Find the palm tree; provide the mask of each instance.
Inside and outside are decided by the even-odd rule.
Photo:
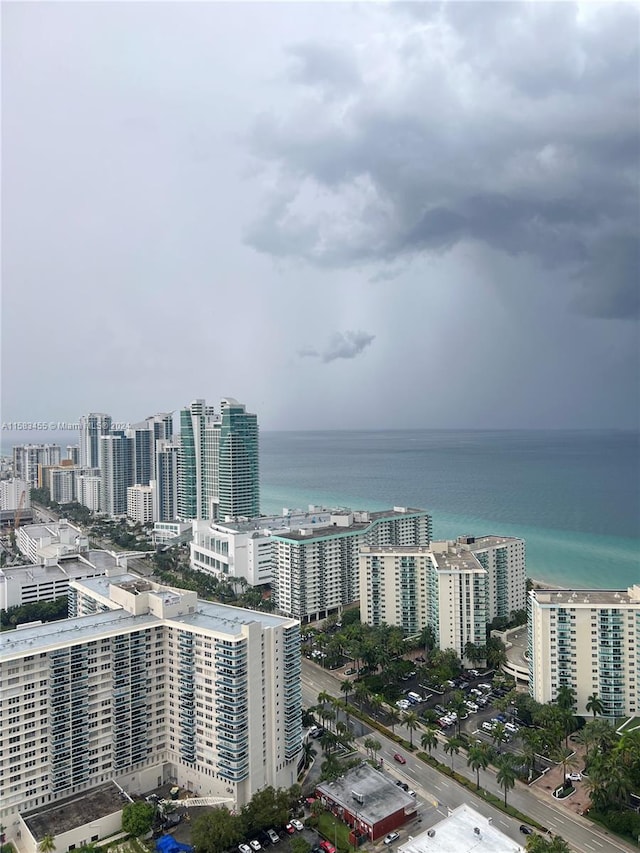
[[[333,709],[329,708],[324,711],[323,716],[325,720],[329,722],[330,728],[333,728],[331,724],[335,722],[336,718],[336,713]]]
[[[602,715],[605,709],[604,704],[598,696],[597,692],[595,692],[587,697],[587,701],[585,707],[588,712],[592,712],[594,719],[598,715]]]
[[[487,746],[483,744],[475,744],[468,750],[467,764],[471,769],[477,773],[477,791],[479,788],[479,774],[481,769],[486,770],[489,764],[489,756]]]
[[[405,726],[410,732],[410,745],[413,749],[413,732],[417,729],[418,725],[418,715],[414,712],[410,712],[406,714],[403,722]]]
[[[328,754],[321,766],[321,771],[324,778],[330,781],[336,780],[341,773],[342,768],[340,762],[334,754]]]
[[[354,693],[356,699],[359,703],[360,711],[363,711],[363,707],[365,702],[369,699],[370,695],[369,690],[364,682],[362,682],[357,684]]]
[[[424,749],[428,749],[430,755],[431,755],[432,749],[437,746],[438,740],[435,729],[431,726],[429,726],[426,731],[422,734],[421,739],[421,745]]]
[[[353,687],[352,682],[348,678],[340,684],[340,690],[344,695],[345,705],[348,704],[349,694],[353,691]]]
[[[496,780],[498,784],[504,791],[504,804],[506,809],[507,803],[507,796],[508,790],[512,789],[515,785],[516,773],[512,756],[508,754],[502,754],[497,761],[497,767]]]
[[[41,840],[38,845],[38,849],[40,853],[53,853],[56,849],[55,841],[54,836],[50,834],[46,834]]]
[[[457,722],[458,736],[460,735],[461,719],[463,715],[467,713],[466,701],[465,694],[459,690],[453,691],[453,693],[448,704],[449,708],[455,712],[457,716]]]
[[[377,717],[382,708],[384,702],[383,697],[378,694],[374,694],[370,696],[369,703],[373,711],[373,715]]]
[[[462,743],[461,739],[457,737],[452,738],[447,740],[444,745],[444,749],[445,753],[451,754],[451,766],[452,772],[454,767],[454,756],[459,754]]]
[[[557,762],[562,764],[563,770],[563,780],[566,780],[567,767],[573,767],[577,764],[577,759],[574,752],[569,748],[560,746],[555,753],[554,758]]]
[[[520,734],[522,745],[522,756],[527,767],[529,781],[536,771],[536,757],[540,750],[541,746],[539,733],[535,729],[525,728]]]
[[[393,733],[395,729],[395,725],[400,721],[400,716],[399,712],[397,708],[391,707],[388,712],[388,722],[391,726],[392,731]]]
[[[499,754],[501,750],[501,744],[507,741],[507,732],[505,727],[503,723],[499,722],[495,724],[491,733],[492,740],[494,744],[497,744]]]
[[[572,687],[565,685],[561,685],[558,690],[555,702],[558,707],[566,711],[572,711],[575,703],[575,691]]]

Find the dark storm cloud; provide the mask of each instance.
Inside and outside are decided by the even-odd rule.
[[[338,359],[353,359],[362,353],[374,340],[375,336],[365,332],[348,330],[344,332],[334,332],[324,349],[320,351],[312,347],[304,347],[297,352],[300,357],[310,357],[319,358],[325,363],[329,363]]]
[[[276,188],[265,200],[265,212],[249,228],[245,238],[254,248],[274,256],[299,258],[319,266],[342,267],[365,263],[380,267],[404,258],[447,251],[462,242],[476,241],[513,256],[522,256],[545,268],[566,269],[568,286],[575,288],[574,309],[591,316],[624,318],[638,315],[638,185],[640,142],[639,12],[631,5],[516,4],[455,3],[389,10],[380,30],[359,44],[357,59],[343,47],[308,44],[295,49],[300,66],[290,78],[311,87],[288,114],[262,116],[251,139],[253,150],[271,172]],[[313,94],[330,89],[332,97],[320,101]]]

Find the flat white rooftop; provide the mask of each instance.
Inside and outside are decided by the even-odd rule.
[[[452,811],[448,817],[398,847],[398,853],[524,853],[525,848],[499,830],[486,818],[468,805],[463,804]]]

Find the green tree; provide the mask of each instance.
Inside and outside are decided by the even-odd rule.
[[[388,723],[391,727],[393,733],[395,730],[395,726],[400,720],[400,716],[399,712],[396,707],[391,707],[388,712],[387,719],[388,719]]]
[[[445,752],[451,755],[451,768],[453,771],[454,763],[454,759],[455,755],[459,754],[461,747],[463,743],[459,737],[453,737],[446,741],[443,748]]]
[[[409,730],[410,736],[410,743],[411,749],[413,746],[413,735],[414,731],[418,728],[418,715],[414,712],[410,712],[405,715],[404,722],[405,727]]]
[[[455,712],[457,716],[457,723],[458,735],[460,735],[461,723],[462,717],[468,713],[468,710],[466,706],[466,695],[460,690],[455,690],[452,694],[448,704],[449,709]]]
[[[353,684],[349,679],[345,679],[340,685],[340,689],[344,696],[345,705],[348,704],[349,695],[353,692]]]
[[[243,807],[241,817],[247,832],[251,832],[273,826],[281,826],[287,822],[290,809],[290,796],[288,790],[282,788],[276,789],[272,786],[268,786],[256,792],[248,804]]]
[[[337,757],[333,754],[326,755],[326,757],[321,766],[322,778],[328,781],[333,781],[341,775],[342,767]]]
[[[504,804],[506,809],[507,803],[507,793],[515,786],[516,774],[513,757],[508,754],[502,754],[497,761],[497,767],[496,780],[498,784],[504,791]]]
[[[594,720],[597,715],[602,715],[605,709],[604,704],[598,696],[597,692],[595,692],[587,697],[587,701],[585,707],[588,712],[592,712]]]
[[[427,749],[431,756],[432,749],[437,746],[438,740],[435,729],[431,726],[429,726],[426,731],[422,734],[421,739],[421,745],[423,749]]]
[[[494,725],[491,733],[491,737],[494,744],[496,744],[499,752],[501,751],[501,745],[507,741],[508,737],[506,729],[503,723],[499,722]]]
[[[310,742],[305,742],[303,745],[303,755],[304,765],[305,769],[309,767],[313,759],[316,754],[316,750]]]
[[[477,775],[477,789],[479,789],[479,778],[480,770],[486,770],[489,765],[489,752],[487,746],[484,744],[475,744],[469,748],[467,759],[467,764]]]
[[[196,818],[193,822],[191,830],[192,843],[199,853],[222,853],[236,845],[242,840],[244,833],[243,821],[240,817],[232,815],[226,808],[220,806],[212,809]]]
[[[145,801],[138,801],[128,804],[124,807],[122,817],[122,827],[123,831],[132,836],[137,837],[144,835],[150,831],[152,825],[155,812],[155,808],[152,804]]]
[[[572,687],[565,685],[561,685],[558,689],[555,702],[558,707],[565,711],[572,711],[575,703],[575,691]]]
[[[499,670],[507,661],[506,648],[500,639],[493,637],[489,637],[486,646],[486,660],[489,667],[495,670]]]
[[[55,841],[54,837],[50,834],[46,834],[40,841],[38,845],[38,850],[42,853],[53,853],[56,849]]]
[[[485,646],[479,646],[470,641],[465,644],[464,651],[465,656],[475,667],[475,665],[485,661],[487,651]]]

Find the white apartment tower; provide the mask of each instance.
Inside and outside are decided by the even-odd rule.
[[[101,435],[99,439],[99,451],[101,486],[100,500],[101,512],[111,517],[125,515],[127,511],[127,489],[132,483],[132,440],[120,431],[105,435]]]
[[[576,693],[576,713],[589,716],[586,705],[590,696],[596,694],[604,706],[604,716],[611,717],[631,716],[640,712],[640,585],[635,585],[625,590],[580,590],[534,589],[528,593],[528,634],[529,692],[536,701],[546,703],[554,700],[561,686],[571,687]]]
[[[154,520],[154,498],[155,486],[148,486],[137,485],[128,487],[127,492],[127,517],[142,525],[152,524]]]
[[[40,467],[59,465],[61,460],[61,447],[56,444],[41,444],[37,445],[30,445],[14,446],[13,451],[13,472],[16,477],[28,482],[31,488],[37,488],[40,484],[39,479]]]
[[[431,534],[431,518],[425,510],[395,507],[390,511],[370,512],[344,510],[319,514],[304,526],[286,531],[274,531],[271,535],[273,544],[272,589],[278,610],[303,621],[314,620],[339,611],[346,605],[359,599],[358,552],[364,545],[379,546],[388,544],[419,546],[429,546]]]
[[[31,506],[30,485],[27,481],[15,478],[11,478],[13,479],[0,481],[0,510],[16,510],[20,505],[24,508],[28,508]]]
[[[297,778],[302,743],[299,624],[294,620],[199,600],[193,592],[164,587],[128,574],[70,582],[70,612],[75,618],[0,634],[0,820],[11,835],[18,813],[54,802],[113,779],[130,792],[145,792],[170,781],[194,792],[195,796],[218,796],[239,809],[264,786],[290,787]]]
[[[432,625],[439,648],[453,648],[462,660],[467,642],[482,646],[486,643],[486,626],[497,615],[524,608],[524,591],[526,582],[523,540],[506,539],[502,537],[461,537],[456,541],[435,542],[424,548],[390,546],[361,548],[359,558],[359,591],[361,620],[372,625],[386,624],[400,627],[408,633],[418,633],[428,625]],[[500,580],[498,584],[491,567],[500,562]]]
[[[80,418],[80,441],[79,450],[80,466],[87,468],[98,468],[100,464],[99,447],[100,436],[107,435],[111,432],[112,422],[111,416],[103,413],[91,413]]]

